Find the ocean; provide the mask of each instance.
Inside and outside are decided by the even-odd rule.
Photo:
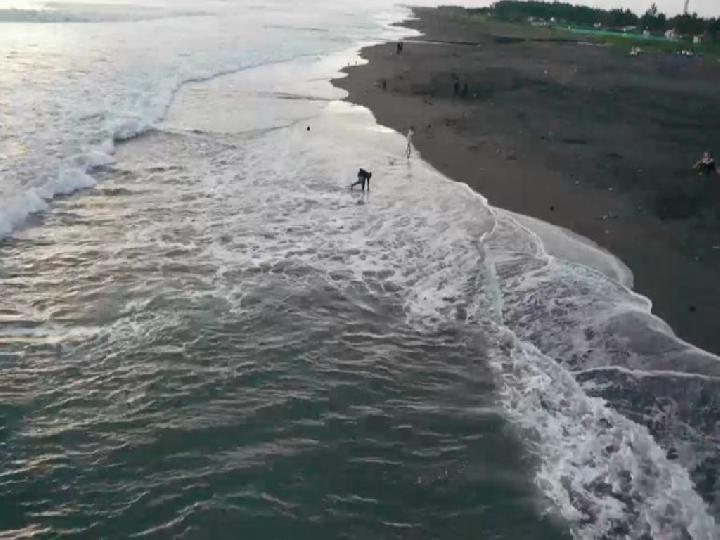
[[[720,514],[720,359],[679,340],[665,323],[651,314],[652,301],[632,292],[632,273],[618,259],[570,231],[490,206],[482,196],[440,174],[417,154],[406,160],[404,136],[376,123],[370,111],[347,103],[330,81],[343,67],[364,61],[357,54],[362,45],[414,35],[392,24],[411,15],[407,8],[380,0],[324,2],[186,0],[181,2],[71,3],[3,2],[0,10],[0,538],[248,538],[717,539]],[[371,191],[348,190],[359,166],[373,172]]]

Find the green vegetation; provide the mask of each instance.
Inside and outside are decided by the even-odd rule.
[[[691,42],[694,36],[701,36],[705,49],[715,49],[714,45],[720,44],[720,18],[705,19],[693,14],[685,14],[671,17],[659,12],[654,2],[644,14],[640,16],[626,9],[605,10],[559,2],[500,0],[490,7],[470,10],[474,14],[490,16],[497,20],[508,22],[524,22],[529,21],[536,24],[550,24],[554,26],[577,27],[581,29],[602,29],[606,31],[627,32],[641,36],[646,31],[652,36],[659,37],[664,36],[666,32],[672,30],[680,41]],[[613,36],[604,36],[608,39],[613,40]]]

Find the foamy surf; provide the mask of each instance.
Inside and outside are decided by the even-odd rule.
[[[0,190],[0,239],[26,224],[28,216],[45,211],[54,198],[94,187],[93,170],[110,165],[115,143],[127,141],[154,128],[163,118],[177,91],[185,84],[201,82],[236,71],[275,62],[287,62],[300,56],[316,56],[356,44],[386,32],[381,22],[347,17],[345,35],[318,33],[298,46],[284,39],[290,28],[323,25],[323,12],[287,13],[281,4],[266,7],[280,23],[287,20],[287,29],[262,29],[267,14],[217,3],[208,3],[209,11],[198,11],[196,2],[171,2],[151,7],[137,1],[118,5],[31,2],[17,9],[0,9],[0,54],[5,52],[7,60],[0,83],[4,121],[13,135],[0,140],[0,176],[4,180]],[[60,24],[56,33],[38,22]],[[137,37],[141,35],[153,36],[152,47]],[[214,21],[220,21],[226,30],[219,30]],[[213,26],[206,33],[203,25]],[[355,26],[362,20],[367,26]]]
[[[113,161],[112,154],[114,149],[113,140],[109,139],[103,143],[82,153],[72,156],[61,166],[57,175],[42,183],[28,188],[23,192],[12,197],[0,205],[0,239],[10,234],[17,228],[22,226],[32,214],[37,214],[47,209],[52,200],[57,197],[70,195],[80,190],[92,188],[98,183],[91,175],[94,169],[110,165]]]
[[[95,145],[83,144],[87,149],[67,158],[57,167],[58,173],[49,173],[50,179],[39,183],[33,181],[31,186],[12,196],[4,203],[0,205],[0,240],[18,228],[23,226],[31,215],[43,212],[56,197],[71,195],[79,191],[95,187],[97,182],[93,175],[94,170],[111,165],[116,144],[129,141],[154,129],[161,123],[176,94],[184,85],[203,82],[262,65],[288,62],[306,55],[301,55],[297,57],[285,58],[262,64],[250,63],[229,67],[224,67],[208,74],[200,72],[177,81],[164,81],[157,90],[158,94],[151,99],[136,99],[137,110],[117,112],[109,111],[100,115],[93,115],[93,119],[103,120],[90,130],[89,138],[104,137],[102,142]]]
[[[427,275],[414,285],[406,306],[412,321],[432,327],[460,320],[472,332],[475,327],[484,337],[493,336],[490,358],[498,377],[503,408],[538,457],[536,485],[549,499],[548,511],[561,513],[576,538],[645,538],[714,540],[720,538],[717,523],[696,488],[699,479],[690,472],[713,466],[715,434],[704,416],[690,417],[681,405],[663,413],[663,423],[672,430],[651,433],[645,425],[645,413],[624,401],[628,392],[636,392],[628,381],[646,378],[698,377],[710,389],[720,382],[720,359],[677,338],[667,324],[651,314],[652,302],[627,288],[632,275],[619,260],[580,238],[534,220],[489,207],[483,197],[471,194],[494,218],[477,240],[453,250],[453,266],[440,262],[452,256],[438,253],[436,265],[426,264]],[[457,240],[439,234],[431,245],[452,246]],[[661,386],[651,390],[660,401],[671,395]],[[624,370],[626,381],[608,375],[608,369]],[[545,248],[544,239],[551,243],[552,254]],[[463,184],[456,189],[469,192]],[[459,227],[472,232],[468,224]],[[704,494],[714,500],[713,492]]]
[[[720,359],[677,340],[668,325],[651,315],[651,302],[611,280],[604,264],[598,270],[548,256],[538,236],[526,248],[508,252],[504,246],[508,240],[527,230],[515,219],[499,211],[499,225],[486,240],[490,264],[485,266],[497,277],[488,281],[498,284],[492,296],[499,314],[501,352],[493,360],[506,391],[504,401],[508,413],[536,444],[540,464],[536,481],[571,525],[577,538],[653,538],[710,540],[718,538],[718,527],[688,473],[704,450],[700,447],[677,460],[676,449],[685,446],[683,440],[666,438],[662,449],[646,427],[627,419],[602,398],[587,396],[587,390],[601,394],[586,370],[603,366],[641,370],[640,377],[653,370],[658,377],[672,366],[713,378],[720,372]],[[573,372],[583,372],[584,385],[579,384]],[[622,330],[634,328],[633,334]]]
[[[563,365],[563,359],[549,357],[529,342],[521,340],[500,318],[497,324],[484,322],[482,313],[503,313],[503,306],[493,307],[500,297],[493,293],[493,279],[482,278],[486,288],[466,324],[482,329],[483,336],[495,336],[490,355],[491,365],[495,368],[500,386],[501,402],[509,418],[521,432],[526,443],[537,457],[536,484],[549,501],[546,511],[560,514],[567,522],[575,538],[645,538],[713,540],[719,538],[716,521],[709,513],[705,501],[699,496],[684,464],[668,458],[667,450],[660,447],[647,428],[619,414],[604,398],[588,396],[585,389]],[[437,325],[437,307],[413,314]]]
[[[717,522],[708,514],[706,504],[697,493],[686,469],[669,460],[645,427],[637,425],[608,407],[603,399],[588,397],[576,380],[553,359],[546,356],[532,346],[520,342],[509,331],[494,362],[505,388],[504,402],[509,414],[526,435],[530,444],[536,445],[539,464],[536,480],[538,485],[568,522],[576,538],[647,538],[712,540],[718,538]]]

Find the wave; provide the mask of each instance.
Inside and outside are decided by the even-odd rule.
[[[78,191],[95,187],[97,183],[92,174],[94,170],[111,165],[116,144],[127,142],[143,135],[154,128],[165,118],[174,99],[182,87],[188,84],[205,82],[218,78],[265,65],[280,64],[304,58],[315,58],[316,54],[299,54],[290,57],[276,60],[260,61],[216,70],[208,74],[188,76],[172,84],[155,99],[158,105],[145,111],[110,111],[103,114],[96,114],[89,120],[95,120],[101,124],[100,131],[103,135],[99,143],[87,145],[81,152],[65,160],[58,168],[57,174],[32,186],[0,203],[0,240],[25,224],[29,216],[43,212],[56,197],[70,195]]]
[[[36,23],[41,24],[56,23],[84,23],[133,22],[172,17],[181,17],[202,16],[208,14],[200,11],[168,11],[163,9],[146,7],[135,5],[115,5],[93,6],[85,4],[61,3],[47,3],[48,9],[0,8],[0,23]]]
[[[715,455],[712,449],[715,432],[703,415],[690,416],[695,404],[685,396],[673,395],[678,370],[713,389],[720,381],[720,359],[677,338],[666,323],[652,314],[652,302],[607,275],[607,263],[595,268],[549,256],[541,238],[508,213],[495,209],[498,225],[484,243],[494,281],[499,285],[493,297],[503,315],[495,321],[509,336],[510,346],[494,361],[503,382],[506,409],[522,428],[534,434],[541,462],[537,480],[540,487],[555,503],[579,537],[610,538],[618,536],[708,540],[718,538],[718,528],[701,494],[711,501],[715,499],[714,487],[698,493],[699,482],[689,474]],[[685,426],[659,438],[648,411],[667,398],[681,405],[668,422]],[[669,382],[651,387],[637,381],[650,378]],[[623,373],[623,379],[609,374]],[[508,245],[521,248],[508,251]]]
[[[107,141],[83,153],[71,157],[60,170],[56,176],[37,186],[30,187],[23,192],[11,198],[0,207],[0,238],[9,234],[16,228],[24,223],[29,215],[46,210],[50,201],[56,197],[71,194],[79,190],[94,187],[97,181],[88,173],[96,168],[108,165],[113,161],[111,154],[112,150],[112,141]]]
[[[647,538],[711,540],[720,538],[716,521],[718,488],[714,481],[720,425],[720,409],[712,405],[720,385],[720,359],[677,338],[666,323],[652,314],[652,303],[623,284],[632,281],[621,262],[572,235],[561,240],[562,230],[531,230],[537,223],[488,205],[486,199],[460,184],[466,195],[478,199],[495,220],[478,239],[469,237],[457,250],[452,268],[442,262],[425,264],[426,274],[413,285],[406,306],[409,320],[424,327],[442,324],[458,325],[481,342],[497,375],[501,407],[523,435],[537,463],[536,484],[549,500],[547,510],[561,513],[576,538]],[[546,237],[559,245],[557,256],[549,253],[543,241]],[[444,246],[453,243],[450,237],[435,240]]]
[[[100,129],[91,129],[93,142],[85,145],[85,149],[68,162],[60,163],[53,178],[47,179],[43,178],[0,203],[0,241],[25,223],[30,215],[45,211],[55,197],[94,187],[96,182],[92,175],[94,168],[110,165],[116,144],[131,140],[156,127],[166,116],[177,94],[184,85],[204,82],[265,65],[280,64],[306,58],[317,58],[333,51],[300,53],[288,49],[282,58],[264,58],[257,61],[232,62],[228,65],[202,73],[203,69],[174,81],[157,80],[161,88],[145,92],[136,99],[136,104],[121,110],[114,110],[91,114],[78,118],[83,121],[96,122]],[[53,2],[45,4],[47,9],[0,9],[0,22],[108,22],[124,20],[130,21],[183,16],[203,16],[209,13],[198,11],[184,11],[153,7],[122,4],[102,4],[93,6],[70,2]],[[408,15],[410,9],[403,8],[402,12],[383,13],[383,18],[378,19],[378,24],[389,36],[416,35],[416,30],[401,29],[392,25]],[[369,42],[356,41],[352,48],[356,52]],[[328,41],[345,43],[348,36],[339,36]],[[289,27],[304,32],[312,27]],[[278,96],[290,99],[295,96]],[[321,29],[312,26],[313,31]]]
[[[540,460],[536,480],[539,488],[548,496],[579,538],[650,538],[710,540],[717,538],[717,527],[684,467],[670,460],[646,428],[633,422],[609,406],[603,399],[588,396],[575,378],[556,361],[529,344],[518,340],[514,333],[507,331],[504,345],[492,363],[500,375],[503,391],[503,403],[510,416],[528,437]]]

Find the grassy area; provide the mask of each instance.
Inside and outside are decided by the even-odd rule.
[[[594,37],[599,39],[608,38],[619,38],[639,40],[645,42],[654,42],[663,43],[668,41],[666,37],[651,35],[648,36],[640,34],[624,33],[616,31],[606,30],[602,30],[580,27],[567,27],[571,32],[577,34]]]
[[[443,7],[438,9],[440,9],[454,20],[479,27],[483,32],[492,35],[530,39],[545,39],[557,37],[559,35],[556,29],[547,27],[537,27],[526,23],[522,23],[503,21],[479,10],[472,10],[454,7]]]
[[[487,12],[448,7],[442,9],[454,19],[469,24],[477,25],[489,34],[530,39],[555,39],[559,38],[581,40],[614,47],[629,51],[634,47],[638,47],[647,53],[671,54],[678,54],[684,51],[691,51],[695,54],[709,56],[720,57],[720,43],[712,42],[700,44],[693,44],[689,39],[681,40],[669,40],[660,36],[645,36],[638,34],[624,33],[609,31],[599,31],[594,29],[574,28],[558,25],[545,27],[541,26],[534,26],[526,22],[512,22],[499,20]]]
[[[643,36],[631,34],[608,33],[599,35],[586,34],[572,30],[564,29],[562,35],[570,35],[581,36],[591,42],[630,50],[634,47],[639,47],[643,52],[673,54],[678,54],[684,51],[690,51],[696,54],[708,56],[720,56],[720,44],[715,43],[695,44],[688,40],[649,39]]]

